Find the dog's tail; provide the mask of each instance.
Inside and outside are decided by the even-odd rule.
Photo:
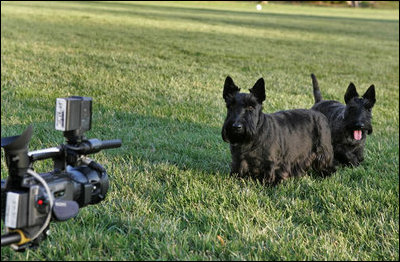
[[[313,87],[313,91],[315,102],[316,103],[321,102],[319,101],[323,100],[322,96],[320,92],[318,82],[314,74],[312,73],[311,75]]]

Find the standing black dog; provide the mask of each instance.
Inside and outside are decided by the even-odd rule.
[[[311,167],[322,176],[326,176],[335,171],[333,164],[333,151],[331,143],[331,136],[328,122],[324,114],[311,110],[301,109],[282,111],[271,114],[262,114],[262,102],[266,99],[264,79],[260,78],[249,93],[239,93],[240,89],[235,85],[232,79],[228,76],[225,81],[223,95],[227,108],[227,116],[222,129],[222,137],[224,141],[229,142],[232,157],[231,174],[236,173],[242,176],[251,176],[273,185],[290,177],[301,176]]]
[[[335,164],[349,165],[358,166],[364,159],[364,150],[367,134],[371,134],[373,130],[371,122],[372,116],[371,111],[376,101],[375,96],[375,88],[372,84],[361,98],[359,96],[353,83],[350,83],[344,97],[346,106],[337,101],[331,100],[323,100],[320,92],[318,83],[314,74],[311,74],[315,103],[312,109],[321,112],[328,118],[331,130],[334,153],[334,160]]]

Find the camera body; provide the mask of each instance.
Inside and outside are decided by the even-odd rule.
[[[66,98],[57,98],[56,102],[55,123],[55,128],[64,132],[66,143],[56,147],[29,152],[28,146],[33,130],[31,125],[19,136],[2,138],[1,145],[5,152],[6,163],[9,170],[9,175],[6,180],[1,180],[1,217],[4,221],[4,225],[8,234],[3,236],[1,240],[1,246],[11,244],[15,250],[23,250],[28,247],[36,247],[45,237],[49,226],[50,220],[63,221],[76,216],[81,208],[85,206],[98,203],[105,199],[109,186],[109,180],[106,170],[99,164],[86,156],[89,154],[93,154],[105,149],[120,147],[122,141],[118,139],[103,141],[96,139],[85,139],[84,132],[91,129],[92,99],[88,97],[81,97],[73,96]],[[47,173],[36,174],[33,169],[34,162],[50,158],[54,161],[54,170]]]

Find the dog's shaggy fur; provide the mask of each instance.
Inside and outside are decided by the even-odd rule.
[[[301,176],[311,167],[322,176],[328,175],[335,171],[333,164],[333,153],[329,123],[324,115],[313,110],[301,109],[282,111],[271,114],[262,114],[262,102],[266,99],[264,79],[260,78],[249,93],[239,93],[240,89],[235,85],[232,79],[228,76],[225,81],[223,95],[227,108],[227,116],[222,129],[222,137],[224,141],[229,142],[232,158],[231,173],[236,173],[242,176],[250,176],[271,184],[276,184],[290,177]]]
[[[371,121],[372,119],[372,108],[376,102],[374,85],[371,85],[362,97],[359,97],[356,88],[351,82],[344,96],[346,106],[337,101],[331,100],[323,100],[320,92],[318,83],[314,74],[311,74],[313,85],[313,90],[315,103],[312,109],[321,112],[327,117],[330,125],[332,138],[332,143],[334,151],[334,161],[335,165],[347,165],[358,166],[364,159],[364,149],[367,135],[371,134],[373,130]]]

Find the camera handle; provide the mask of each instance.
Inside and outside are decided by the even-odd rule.
[[[20,232],[12,232],[7,234],[1,235],[1,246],[5,246],[18,243],[21,242],[22,237]]]
[[[106,140],[102,141],[98,139],[90,139],[82,141],[78,146],[68,144],[59,146],[60,147],[55,147],[44,149],[28,152],[28,155],[32,163],[33,162],[51,158],[55,158],[59,157],[64,154],[65,149],[70,150],[77,154],[83,155],[96,153],[104,149],[119,148],[122,144],[121,139]]]

